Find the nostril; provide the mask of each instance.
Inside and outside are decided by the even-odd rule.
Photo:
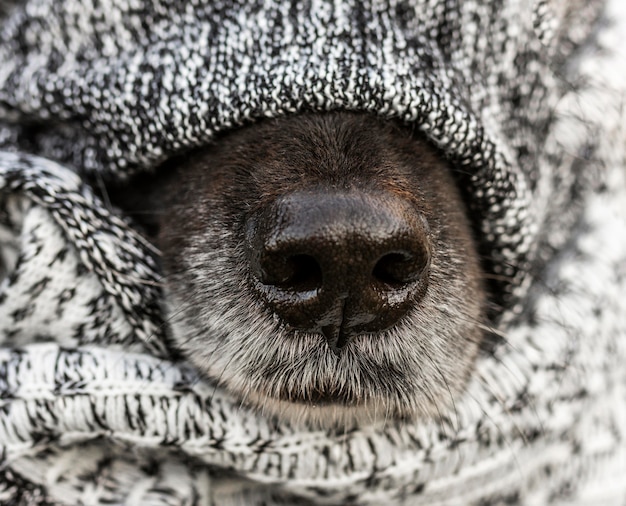
[[[316,259],[312,256],[305,254],[285,255],[275,254],[265,258],[261,266],[261,282],[266,285],[272,285],[284,289],[300,292],[310,291],[321,288],[322,282],[322,270]]]
[[[384,255],[376,263],[372,272],[374,279],[392,287],[399,287],[418,280],[422,275],[429,262],[428,254],[406,252],[392,252]]]

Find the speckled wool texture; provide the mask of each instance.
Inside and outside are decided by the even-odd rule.
[[[626,62],[626,9],[619,0],[505,0],[490,2],[454,0],[285,1],[71,0],[18,0],[0,4],[0,478],[0,504],[216,504],[398,504],[421,505],[554,504],[622,505],[626,504],[626,173],[624,166]],[[451,160],[487,257],[499,346],[479,360],[468,390],[440,420],[369,427],[343,434],[298,429],[273,422],[247,410],[184,363],[171,361],[161,306],[157,254],[133,228],[128,220],[99,196],[99,188],[152,168],[172,155],[208,142],[215,134],[264,117],[335,109],[363,111],[403,120],[421,130]]]

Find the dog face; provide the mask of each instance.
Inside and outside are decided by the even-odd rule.
[[[268,120],[234,131],[207,148],[167,164],[165,175],[149,198],[157,219],[155,240],[163,256],[170,319],[176,347],[206,375],[247,404],[280,419],[324,427],[346,427],[386,420],[436,416],[465,386],[481,340],[484,298],[478,257],[464,207],[446,162],[428,145],[397,124],[360,114],[331,113],[304,115]]]

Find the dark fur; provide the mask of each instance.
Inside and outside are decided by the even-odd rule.
[[[147,195],[155,240],[163,255],[170,316],[177,348],[208,376],[248,404],[276,417],[323,426],[363,424],[393,418],[434,417],[462,391],[472,370],[481,339],[485,297],[478,257],[463,203],[447,164],[430,145],[396,123],[361,114],[334,113],[267,120],[230,132],[207,148],[166,163],[153,189],[134,188]],[[409,204],[427,220],[432,248],[428,287],[396,325],[379,333],[358,335],[339,354],[333,353],[321,334],[291,329],[252,289],[253,282],[245,251],[245,225],[250,216],[260,212],[282,195],[313,189],[317,191],[338,190],[387,193]]]

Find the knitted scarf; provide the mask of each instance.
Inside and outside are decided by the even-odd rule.
[[[0,502],[4,504],[254,505],[269,504],[624,504],[626,489],[626,175],[624,168],[626,61],[626,10],[620,0],[495,0],[231,0],[18,0],[0,4]],[[218,133],[271,116],[338,109],[368,112],[402,121],[421,131],[451,162],[478,235],[490,284],[494,346],[480,357],[466,391],[438,419],[371,426],[345,432],[304,430],[274,421],[247,409],[183,361],[173,360],[163,313],[158,254],[122,213],[107,202],[107,190],[183,151],[206,144]]]

